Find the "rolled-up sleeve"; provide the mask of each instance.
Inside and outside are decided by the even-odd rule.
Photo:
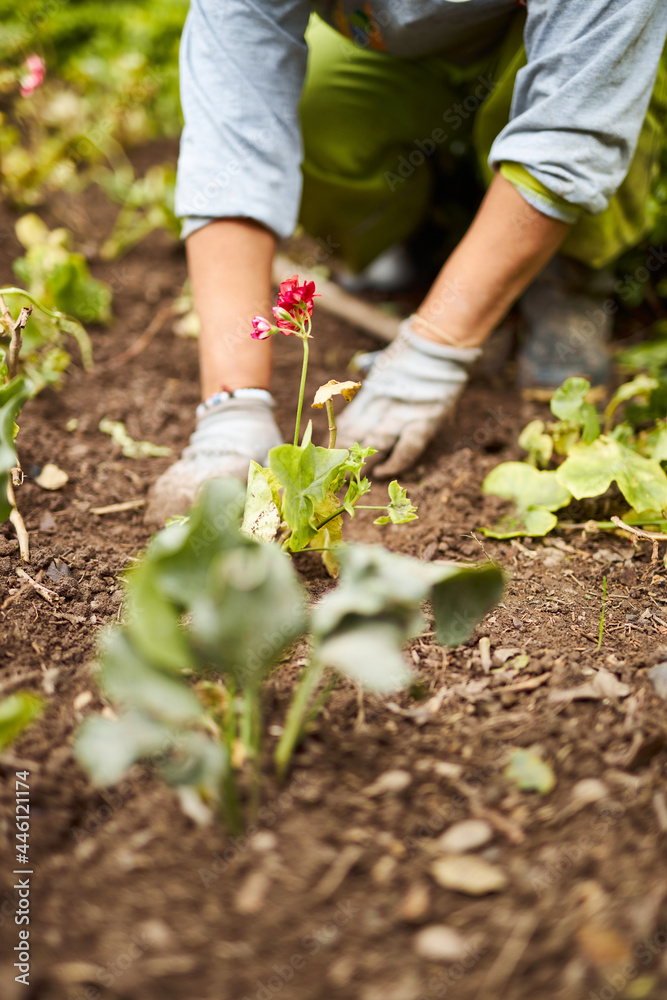
[[[296,225],[301,191],[300,167],[302,148],[297,109],[306,69],[307,49],[304,39],[310,8],[308,0],[192,0],[182,38],[180,55],[181,99],[185,123],[181,140],[176,191],[176,214],[183,219],[183,237],[216,218],[246,217],[262,224],[280,236],[288,236]]]
[[[627,174],[645,118],[667,32],[667,0],[609,0],[603,3],[590,0],[530,0],[524,36],[528,62],[517,74],[513,96],[510,121],[496,139],[490,153],[490,165],[496,169],[503,163],[518,164],[554,195],[593,214],[603,211]]]

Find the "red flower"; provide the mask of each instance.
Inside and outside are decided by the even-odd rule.
[[[255,316],[252,320],[252,327],[251,338],[259,340],[267,339],[274,331],[269,321],[263,317],[259,316]]]
[[[294,275],[280,284],[277,302],[279,307],[284,309],[293,314],[295,310],[306,310],[308,317],[312,316],[313,308],[313,298],[316,297],[314,281],[306,281],[300,286],[298,275]]]

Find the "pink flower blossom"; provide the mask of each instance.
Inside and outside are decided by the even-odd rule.
[[[313,308],[313,298],[318,297],[315,291],[315,282],[307,281],[300,285],[298,275],[294,275],[280,284],[277,302],[278,306],[293,314],[295,310],[306,310],[308,317],[312,316]]]
[[[255,316],[252,320],[252,328],[251,337],[254,339],[261,340],[268,339],[275,331],[270,322],[266,318],[259,316]]]
[[[46,67],[43,59],[38,54],[32,54],[25,59],[24,68],[28,74],[21,79],[20,93],[24,97],[30,97],[41,85],[45,77]]]

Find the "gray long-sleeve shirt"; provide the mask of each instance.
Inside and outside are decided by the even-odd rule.
[[[296,224],[301,188],[298,104],[305,75],[307,52],[304,35],[311,9],[310,0],[192,0],[181,44],[181,96],[185,120],[178,171],[176,211],[184,220],[184,237],[215,218],[246,217],[259,221],[280,236],[288,236]],[[509,123],[493,143],[489,161],[494,167],[503,162],[518,163],[557,196],[593,214],[602,211],[627,174],[649,102],[667,31],[667,0],[528,0],[524,37],[528,62],[516,77]],[[358,15],[359,0],[322,0],[317,10],[336,27],[346,22],[352,33],[372,34],[374,43],[401,57],[440,53],[446,58],[474,58],[499,36],[515,8],[515,0],[393,0],[365,5],[368,25]]]

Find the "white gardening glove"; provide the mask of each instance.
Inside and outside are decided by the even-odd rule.
[[[389,347],[378,353],[360,391],[338,418],[337,446],[350,447],[355,441],[364,447],[373,446],[387,459],[374,468],[374,474],[383,477],[391,477],[411,466],[453,411],[468,378],[467,368],[481,355],[479,348],[457,348],[427,340],[413,332],[411,316],[401,324],[398,337]]]
[[[197,408],[197,425],[180,459],[160,476],[152,488],[144,519],[147,524],[163,524],[170,517],[186,513],[194,501],[201,485],[208,480],[229,475],[246,481],[251,459],[265,465],[269,450],[283,441],[273,415],[274,402],[269,392],[258,389],[239,389],[232,394],[223,392],[216,394]]]

